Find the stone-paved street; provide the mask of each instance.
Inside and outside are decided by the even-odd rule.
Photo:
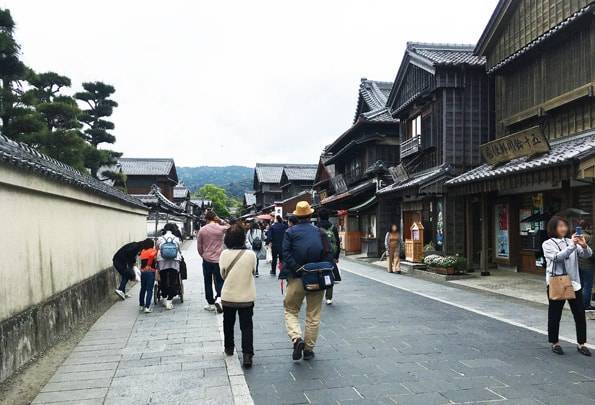
[[[258,304],[255,310],[255,367],[245,374],[255,404],[421,404],[485,403],[520,404],[595,404],[595,360],[579,355],[570,343],[563,344],[568,355],[558,357],[550,352],[546,336],[367,279],[344,271],[344,281],[335,288],[335,304],[324,308],[320,337],[315,360],[294,363],[282,319],[282,299],[279,282],[265,274],[257,281]],[[344,266],[377,272],[375,268],[344,261]],[[397,278],[408,276],[388,275]]]

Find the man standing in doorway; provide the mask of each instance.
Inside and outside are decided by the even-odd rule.
[[[299,270],[304,264],[325,261],[329,262],[333,260],[325,233],[311,223],[311,216],[314,211],[306,201],[299,201],[293,214],[297,217],[297,223],[286,231],[283,243],[283,255],[284,265],[279,275],[279,279],[287,279],[287,289],[284,301],[285,319],[288,334],[293,344],[292,360],[300,360],[303,355],[304,360],[314,359],[314,348],[318,335],[324,290],[307,292],[304,288]],[[303,339],[299,318],[300,308],[305,298],[306,304],[305,335]]]
[[[282,245],[286,229],[287,231],[287,225],[283,223],[282,217],[277,214],[275,222],[269,229],[267,233],[267,243],[271,246],[272,258],[270,275],[276,275],[276,270],[278,261],[283,262]]]
[[[221,314],[223,310],[221,303],[221,291],[223,284],[223,280],[220,273],[219,262],[220,256],[223,249],[223,242],[225,233],[229,226],[228,224],[218,218],[214,211],[208,211],[205,215],[205,219],[207,224],[200,229],[197,235],[197,246],[198,252],[202,259],[205,294],[207,305],[203,308],[208,311],[216,311]],[[215,285],[216,297],[213,297],[213,284]]]

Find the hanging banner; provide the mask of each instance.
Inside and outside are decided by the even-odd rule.
[[[495,232],[496,254],[496,258],[504,259],[508,259],[510,255],[509,238],[509,221],[508,206],[505,204],[495,204]]]

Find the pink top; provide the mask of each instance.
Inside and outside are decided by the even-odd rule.
[[[203,259],[204,260],[213,263],[219,263],[220,256],[223,249],[223,241],[225,232],[229,227],[229,225],[221,225],[214,222],[210,222],[199,230],[197,237],[197,246],[198,252]]]

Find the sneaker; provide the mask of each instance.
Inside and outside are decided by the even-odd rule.
[[[144,312],[145,314],[152,313],[152,309],[150,308],[144,308]]]
[[[115,292],[121,300],[125,300],[126,299],[125,294],[123,291],[116,289]]]
[[[251,368],[252,366],[252,362],[253,354],[244,353],[243,356],[243,366],[246,368]]]
[[[303,359],[306,360],[310,360],[314,358],[315,356],[314,352],[311,350],[304,350],[303,353]]]
[[[165,308],[168,310],[172,310],[174,307],[172,301],[173,300],[166,300],[165,304]]]
[[[563,355],[564,353],[564,352],[561,346],[556,344],[552,346],[552,352],[559,355]]]
[[[139,307],[139,311],[143,311],[145,309],[144,305],[140,305]]]
[[[304,343],[302,338],[298,337],[294,342],[293,344],[293,348],[292,359],[298,361],[296,360],[301,360],[304,349]]]
[[[125,293],[125,298],[131,298],[131,295],[127,293]]]
[[[204,310],[209,311],[211,312],[216,310],[215,306],[211,304],[208,304],[204,306]]]
[[[326,305],[332,305],[333,301],[332,299],[327,299],[326,301]]]
[[[218,297],[214,305],[218,313],[223,313],[223,308],[221,303],[221,299],[222,298]]]
[[[255,273],[255,278],[258,278],[259,276],[259,274],[257,273]]]
[[[588,357],[591,357],[592,355],[588,348],[585,346],[579,346],[581,347],[577,347],[577,351],[581,354]]]

